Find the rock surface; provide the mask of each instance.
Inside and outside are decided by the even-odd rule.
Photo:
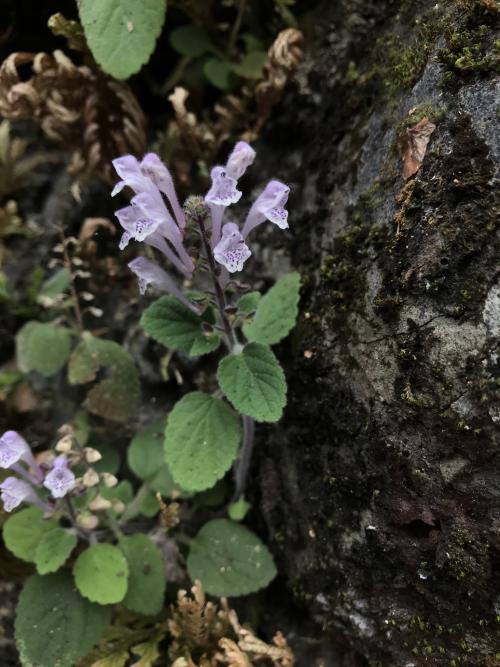
[[[394,667],[497,664],[500,642],[500,455],[498,445],[500,414],[498,390],[500,306],[499,249],[494,193],[499,147],[495,124],[497,92],[491,54],[497,9],[487,0],[455,0],[445,3],[341,0],[323,5],[312,14],[310,49],[298,77],[297,90],[288,96],[264,142],[269,164],[291,185],[292,262],[304,275],[301,319],[291,343],[281,348],[282,359],[288,359],[289,407],[280,429],[263,436],[257,464],[262,508],[270,539],[289,588],[307,618],[313,618],[334,644],[345,640],[353,649],[346,664]],[[398,134],[426,116],[436,125],[420,171],[405,183],[397,147]]]

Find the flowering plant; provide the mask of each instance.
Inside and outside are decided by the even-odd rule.
[[[185,393],[162,422],[151,424],[136,435],[127,452],[128,467],[143,481],[135,493],[128,479],[120,481],[98,448],[84,446],[73,428],[64,426],[54,452],[37,461],[23,437],[10,430],[0,438],[0,466],[12,472],[0,485],[4,508],[8,513],[24,503],[31,507],[14,513],[4,525],[5,544],[16,556],[35,564],[38,574],[27,582],[19,603],[17,635],[28,661],[49,667],[55,663],[68,666],[92,647],[110,620],[111,605],[122,603],[127,609],[143,615],[157,615],[164,605],[166,532],[174,530],[179,520],[179,500],[188,502],[215,487],[233,467],[234,489],[225,510],[229,518],[219,516],[205,523],[194,538],[180,535],[181,542],[188,542],[187,571],[193,581],[198,580],[211,595],[227,596],[249,594],[269,584],[276,571],[271,554],[257,536],[241,524],[249,508],[245,492],[257,422],[276,422],[281,418],[286,401],[286,377],[270,346],[286,337],[296,322],[301,277],[296,272],[284,276],[263,296],[237,278],[251,257],[250,238],[256,227],[268,221],[284,230],[288,228],[288,186],[272,179],[251,205],[243,225],[224,218],[240,199],[239,181],[255,158],[255,152],[246,142],[237,143],[225,166],[215,166],[211,172],[211,186],[205,197],[191,196],[181,207],[169,171],[155,154],[149,153],[140,162],[130,154],[112,161],[120,179],[113,191],[114,196],[127,187],[134,192],[131,203],[115,212],[123,230],[120,246],[123,250],[133,239],[146,245],[149,256],[139,255],[129,263],[143,294],[150,285],[164,294],[146,308],[140,320],[147,335],[169,349],[193,357],[218,353],[217,374],[207,373],[197,390]],[[34,646],[29,636],[29,622],[48,613],[45,607],[31,607],[48,583],[65,609],[71,608],[69,625],[76,634],[66,645]],[[91,350],[82,352],[70,369],[70,378],[88,377],[84,359],[95,375],[95,359],[108,353],[109,341],[91,340],[84,331],[82,345],[93,344]],[[101,401],[119,386],[101,382]],[[162,524],[136,524],[139,517],[150,520],[160,512]],[[82,617],[86,623],[84,635],[77,635]]]

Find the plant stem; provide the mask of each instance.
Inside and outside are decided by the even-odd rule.
[[[200,216],[197,220],[200,230],[203,245],[208,263],[208,267],[212,280],[219,313],[225,334],[228,347],[231,351],[237,343],[236,337],[225,312],[226,304],[224,293],[220,285],[217,275],[217,269],[212,251],[211,245],[207,236],[204,218]]]
[[[254,442],[255,424],[254,420],[250,417],[246,416],[242,416],[243,430],[243,439],[239,457],[234,467],[235,490],[233,496],[232,502],[239,500],[244,494],[247,479],[250,466]]]
[[[131,502],[126,508],[117,524],[119,526],[123,526],[127,522],[133,519],[140,513],[140,509],[143,501],[150,489],[149,483],[145,482],[139,489],[135,497]]]
[[[78,329],[80,333],[84,331],[83,318],[78,299],[78,294],[74,282],[71,259],[67,250],[64,228],[61,226],[59,230],[60,237],[63,250],[63,256],[65,265],[69,272],[70,278],[70,289],[73,300],[73,309]]]
[[[241,25],[242,20],[246,4],[246,0],[240,0],[239,4],[238,11],[235,21],[232,28],[228,43],[227,53],[229,56],[233,52],[237,39]]]

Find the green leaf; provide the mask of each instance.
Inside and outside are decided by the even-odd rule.
[[[239,76],[246,79],[257,79],[261,78],[264,66],[268,59],[268,54],[264,51],[252,51],[243,57],[240,63],[232,65],[231,69]]]
[[[101,604],[113,604],[122,601],[126,594],[129,571],[127,562],[120,549],[112,545],[99,543],[92,545],[80,554],[74,566],[74,576],[76,585],[82,595],[92,601]]]
[[[43,284],[39,293],[37,300],[43,303],[46,300],[50,301],[53,300],[67,289],[71,281],[70,272],[67,267],[62,267],[46,280]]]
[[[81,384],[90,382],[96,379],[98,371],[102,368],[106,368],[109,376],[102,380],[89,391],[85,404],[89,411],[103,417],[118,421],[126,420],[135,412],[138,406],[140,395],[140,387],[138,373],[132,358],[124,348],[114,341],[104,340],[93,337],[89,332],[84,332],[81,342],[74,351],[69,361],[68,374],[70,384]]]
[[[204,28],[196,26],[192,24],[188,24],[174,29],[170,33],[170,42],[172,47],[179,53],[184,56],[196,58],[213,49],[213,44],[208,33]]]
[[[80,0],[79,11],[81,21],[89,47],[95,59],[105,72],[118,79],[124,79],[137,72],[149,59],[154,50],[156,41],[161,32],[166,12],[166,0],[97,0]]]
[[[227,63],[214,58],[210,58],[204,63],[203,70],[208,81],[214,86],[223,90],[228,90],[231,86],[231,71]]]
[[[250,503],[249,503],[242,498],[237,501],[229,505],[228,512],[230,519],[238,522],[243,520],[251,507]]]
[[[202,491],[214,485],[227,471],[236,457],[241,437],[241,429],[238,415],[222,400],[201,392],[192,392],[183,397],[174,407],[168,418],[165,436],[165,451],[167,463],[175,481],[186,491]]]
[[[156,495],[154,491],[151,490],[144,494],[141,500],[140,509],[141,514],[147,518],[151,518],[155,516],[159,512],[160,508]]]
[[[192,580],[199,579],[207,593],[216,596],[237,596],[250,594],[268,585],[276,574],[276,569],[271,555],[267,548],[256,535],[243,526],[226,519],[215,519],[204,525],[192,542],[187,562],[188,572]]]
[[[166,583],[165,568],[160,551],[151,541],[148,537],[141,533],[120,539],[119,547],[123,553],[128,564],[129,572],[128,588],[123,603],[130,610],[147,615],[154,615],[160,612],[163,606],[164,596]]]
[[[100,490],[100,494],[105,498],[109,500],[118,500],[122,502],[126,505],[130,503],[134,496],[133,486],[129,480],[123,480],[113,487],[107,487],[101,484]]]
[[[272,345],[284,339],[295,325],[298,313],[298,308],[300,284],[300,274],[296,272],[285,275],[260,300],[253,321],[244,325],[243,332],[249,341]]]
[[[21,328],[16,337],[17,361],[19,368],[24,372],[36,371],[42,375],[47,377],[55,374],[63,367],[70,354],[70,330],[50,323],[44,323],[32,321],[27,323]]]
[[[163,444],[165,425],[165,419],[153,423],[143,429],[136,434],[132,440],[127,452],[127,460],[129,468],[142,480],[147,480],[154,476],[164,464],[164,457]]]
[[[262,296],[259,291],[254,291],[244,295],[239,299],[238,304],[239,311],[245,314],[248,314],[256,310],[259,302]]]
[[[56,526],[44,534],[41,538],[36,547],[34,560],[38,574],[43,575],[57,571],[64,563],[70,555],[77,543],[77,536],[60,527]]]
[[[17,607],[15,625],[15,636],[22,663],[25,667],[72,667],[99,641],[110,622],[111,609],[98,606],[81,597],[75,589],[70,573],[63,571],[58,573],[44,576],[34,575],[26,583],[21,593]]]
[[[92,467],[98,472],[107,472],[115,475],[121,466],[120,454],[116,447],[108,443],[101,443],[99,444],[91,444],[91,446],[98,450],[102,457],[100,460],[92,464]]]
[[[5,544],[10,551],[16,556],[22,560],[30,562],[35,561],[37,547],[40,541],[47,532],[57,527],[57,523],[52,520],[44,520],[42,510],[37,507],[30,507],[17,512],[9,517],[6,521],[3,527],[3,536]]]
[[[203,317],[197,315],[174,297],[170,296],[163,296],[148,307],[144,312],[141,318],[141,323],[146,333],[154,339],[169,348],[174,349],[180,349],[193,356],[203,355],[215,350],[219,346],[221,338],[220,334],[216,332],[208,334],[203,331],[202,326],[203,321],[208,321],[209,315]]]
[[[286,403],[286,383],[283,371],[277,359],[269,347],[256,343],[249,343],[241,353],[233,353],[224,358],[219,365],[217,376],[220,387],[236,409],[243,414],[252,417],[257,421],[275,422],[281,418],[283,409]]]

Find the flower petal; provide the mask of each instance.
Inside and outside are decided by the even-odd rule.
[[[236,185],[237,183],[235,179],[227,175],[224,167],[219,166],[213,168],[211,172],[212,185],[204,199],[207,203],[219,206],[228,206],[238,202],[242,195],[241,191],[237,190]]]
[[[60,498],[64,496],[75,487],[76,481],[75,476],[71,470],[69,469],[67,460],[65,456],[61,455],[54,460],[52,470],[47,474],[43,483],[44,486],[51,491],[52,496],[55,498]]]
[[[229,177],[238,180],[245,172],[248,167],[254,162],[256,155],[255,150],[247,143],[243,141],[239,141],[235,146],[226,163],[226,172]]]
[[[221,241],[214,247],[214,256],[217,262],[223,265],[231,274],[242,270],[245,262],[252,254],[250,250],[246,244],[236,224],[232,223],[227,223],[223,228]]]

